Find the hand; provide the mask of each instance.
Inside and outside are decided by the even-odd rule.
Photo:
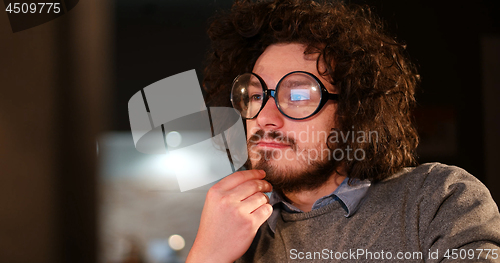
[[[268,197],[262,192],[268,192],[272,191],[272,187],[268,181],[262,180],[265,176],[265,172],[261,170],[249,170],[234,173],[228,176],[210,188],[207,194],[196,239],[189,254],[186,262],[190,263],[201,262],[233,262],[244,254],[250,246],[259,228],[270,216],[272,212],[272,207],[268,202]]]

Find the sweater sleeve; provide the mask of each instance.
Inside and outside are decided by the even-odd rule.
[[[500,213],[487,188],[477,179],[462,169],[444,165],[436,164],[427,175],[421,190],[419,198],[421,200],[419,208],[421,217],[419,234],[424,255],[425,262],[454,262],[458,261],[469,262],[500,262]]]

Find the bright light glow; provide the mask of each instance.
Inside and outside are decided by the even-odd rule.
[[[310,88],[314,91],[317,91],[317,88],[316,87],[312,87]]]
[[[168,243],[170,247],[174,250],[178,251],[183,249],[185,246],[185,241],[183,237],[179,235],[171,235],[168,240]]]
[[[178,153],[174,151],[175,152],[169,152],[166,157],[165,163],[166,163],[167,168],[175,173],[176,171],[181,170],[186,166],[189,164],[189,157]]]
[[[244,93],[245,91],[245,89],[243,87],[241,90],[241,93]]]
[[[171,147],[177,147],[181,144],[182,140],[182,137],[180,133],[176,131],[172,131],[168,133],[166,137],[167,145]]]

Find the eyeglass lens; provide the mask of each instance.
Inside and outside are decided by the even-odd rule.
[[[285,115],[292,118],[299,119],[305,118],[313,114],[319,106],[321,102],[321,88],[317,81],[311,76],[305,73],[299,72],[295,72],[284,77],[278,84],[275,97],[276,103],[281,112]],[[249,72],[241,75],[234,81],[231,95],[232,99],[233,107],[239,111],[244,118],[254,118],[259,112],[262,107],[264,99],[264,89],[261,83],[257,77]]]

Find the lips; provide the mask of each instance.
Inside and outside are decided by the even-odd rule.
[[[266,148],[281,149],[290,147],[290,145],[288,144],[280,143],[273,141],[261,141],[255,144],[259,147]]]
[[[247,145],[248,149],[255,147],[265,150],[284,149],[291,148],[292,150],[296,150],[296,146],[294,138],[289,137],[285,136],[282,132],[274,131],[268,131],[267,133],[262,130],[257,130],[247,141]]]

